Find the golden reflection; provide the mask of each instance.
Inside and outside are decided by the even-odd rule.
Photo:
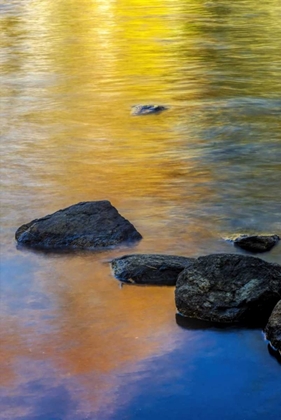
[[[80,395],[90,407],[92,412],[96,412],[107,404],[115,405],[115,390],[120,386],[118,376],[136,371],[136,366],[140,361],[163,354],[175,348],[177,342],[174,332],[175,328],[173,288],[119,286],[118,282],[110,275],[108,263],[102,263],[93,257],[77,257],[71,258],[50,259],[55,269],[48,270],[48,260],[44,261],[44,271],[38,272],[36,281],[49,297],[53,297],[56,306],[48,311],[48,317],[45,322],[40,311],[24,310],[21,314],[21,320],[7,324],[7,332],[1,335],[6,349],[1,355],[4,367],[2,379],[4,385],[24,382],[24,374],[28,373],[29,381],[39,380],[42,368],[36,361],[50,362],[52,367],[60,372],[60,376],[55,379],[54,386],[58,386],[68,378],[75,378],[83,387]],[[29,320],[41,325],[41,332],[34,328],[23,328],[22,324]],[[18,357],[23,359],[27,370],[18,364],[18,372],[14,371]],[[24,337],[28,337],[29,345],[25,342]]]
[[[58,281],[61,287],[57,288],[52,282],[52,291],[58,298],[58,310],[60,314],[55,320],[55,329],[59,330],[57,335],[52,332],[49,341],[49,352],[53,347],[53,340],[56,344],[56,351],[61,347],[63,351],[57,355],[72,373],[79,374],[89,371],[94,371],[104,373],[119,368],[123,365],[145,358],[149,355],[173,347],[171,340],[167,340],[165,348],[162,349],[162,340],[174,327],[174,307],[173,292],[172,288],[136,287],[130,287],[126,286],[120,289],[118,282],[109,275],[109,268],[107,264],[96,263],[78,258],[72,261],[69,269],[67,260],[61,266],[59,272],[64,272],[63,276],[59,275]],[[72,276],[73,271],[78,275]]]
[[[180,252],[186,255],[196,255],[204,244],[217,238],[220,206],[237,177],[236,171],[223,183],[228,160],[205,159],[213,140],[204,133],[214,129],[213,111],[219,109],[217,128],[222,129],[221,144],[225,141],[223,129],[229,125],[229,114],[222,113],[231,106],[228,101],[247,96],[254,98],[280,98],[279,68],[280,58],[280,0],[273,0],[269,3],[179,0],[34,0],[26,2],[18,2],[14,14],[4,11],[0,23],[3,36],[0,40],[2,64],[4,117],[2,126],[5,142],[3,149],[6,158],[3,168],[3,191],[8,198],[2,206],[6,213],[5,240],[13,258],[17,258],[11,234],[18,225],[79,201],[108,199],[143,233],[144,239],[133,252]],[[83,396],[88,400],[92,410],[114,400],[114,388],[120,384],[119,374],[133,372],[139,362],[172,350],[177,345],[178,331],[175,325],[173,289],[168,288],[128,287],[119,288],[101,254],[93,257],[24,257],[34,264],[42,264],[37,280],[53,303],[48,320],[30,311],[19,311],[19,320],[4,313],[5,329],[0,336],[5,347],[0,356],[5,365],[0,378],[5,386],[16,386],[30,379],[31,373],[17,377],[18,361],[21,357],[48,362],[57,373],[57,382],[69,377],[84,385]],[[137,118],[130,115],[130,106],[139,103],[160,103],[171,108],[160,115]],[[264,190],[258,184],[258,191],[247,191],[249,199],[263,198]],[[33,369],[40,380],[48,369],[41,366]],[[26,319],[33,319],[35,326],[27,329],[21,321]],[[117,250],[106,254],[108,258],[132,251]],[[249,125],[256,116],[241,116],[241,121]],[[259,167],[250,180],[258,182],[260,176]],[[245,168],[253,161],[253,155],[245,158]],[[209,204],[213,213],[206,216],[203,211]],[[245,135],[243,145],[253,141]],[[233,111],[234,117],[241,110],[237,106]],[[244,198],[237,195],[238,207]],[[28,282],[30,272],[25,268]],[[237,161],[243,159],[238,152]]]

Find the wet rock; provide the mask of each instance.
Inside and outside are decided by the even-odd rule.
[[[114,276],[122,282],[139,284],[162,285],[167,285],[171,286],[176,284],[177,278],[180,272],[190,264],[195,259],[178,256],[151,254],[134,254],[117,258],[111,261],[111,266]]]
[[[156,114],[168,109],[167,107],[159,105],[136,105],[131,107],[131,115],[140,116],[138,115]]]
[[[16,232],[15,237],[18,244],[30,247],[44,249],[98,249],[111,247],[123,243],[139,241],[142,237],[130,222],[120,215],[117,210],[113,207],[109,201],[92,201],[90,202],[82,202],[56,212],[39,219],[34,220],[21,226]]]
[[[246,323],[265,324],[274,306],[280,298],[281,290],[281,266],[277,264],[272,264],[255,257],[231,254],[215,254],[198,258],[178,276],[175,295],[177,308],[180,314],[187,317],[194,318],[206,321],[228,323]]]
[[[241,236],[235,239],[234,240],[234,245],[243,249],[244,250],[251,252],[258,253],[265,252],[270,250],[277,244],[280,239],[281,238],[277,235],[255,235],[251,236],[245,235],[241,235]]]
[[[269,341],[274,348],[279,351],[279,352],[281,356],[281,299],[274,308],[266,326],[265,329],[266,336]]]

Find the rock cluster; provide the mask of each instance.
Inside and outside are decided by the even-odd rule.
[[[236,254],[216,254],[193,258],[154,254],[133,254],[112,260],[111,265],[114,276],[122,282],[128,283],[154,285],[176,285],[175,294],[175,300],[178,313],[183,317],[225,325],[230,324],[252,325],[264,327],[270,315],[266,330],[267,337],[275,348],[281,351],[281,303],[277,304],[281,296],[281,266],[261,260],[260,258]]]
[[[122,282],[127,283],[154,285],[175,286],[175,300],[178,313],[184,317],[203,321],[227,324],[233,323],[266,325],[265,332],[273,347],[281,353],[281,265],[267,262],[255,257],[236,254],[216,254],[193,258],[180,256],[153,254],[132,254],[111,260],[111,266],[114,276]],[[46,250],[75,249],[89,249],[94,250],[114,247],[120,244],[135,243],[143,237],[129,221],[122,217],[109,201],[91,201],[79,203],[23,225],[16,232],[15,236],[19,245]],[[264,236],[244,236],[234,239],[234,245],[251,252],[262,252],[270,250],[280,239],[278,235]],[[158,106],[145,106],[138,111],[146,113],[157,111]]]

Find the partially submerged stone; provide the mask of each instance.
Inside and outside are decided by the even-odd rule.
[[[281,299],[274,308],[269,319],[265,329],[266,336],[269,341],[274,348],[279,351],[279,352],[281,356]]]
[[[198,258],[185,269],[178,277],[175,295],[177,308],[180,314],[187,317],[194,318],[206,321],[228,323],[256,323],[265,324],[274,306],[280,298],[281,290],[281,266],[277,264],[272,264],[255,257],[232,254],[215,254]]]
[[[21,226],[16,232],[15,237],[18,244],[34,248],[47,249],[51,250],[60,249],[99,249],[106,248],[118,245],[122,243],[127,243],[139,241],[142,237],[130,222],[120,215],[117,210],[113,207],[109,201],[98,201],[82,202],[56,212],[39,219],[34,220]]]
[[[145,115],[150,114],[156,114],[168,109],[167,107],[160,105],[136,105],[131,107],[131,114],[135,116]]]
[[[260,253],[265,252],[270,250],[277,244],[280,239],[281,238],[277,235],[241,235],[241,236],[233,240],[235,246],[242,248],[244,250],[255,253]]]
[[[126,283],[146,284],[155,285],[165,285],[172,286],[176,284],[176,281],[179,274],[184,268],[188,267],[190,263],[195,259],[178,256],[154,254],[134,254],[132,255],[127,255],[120,258],[117,258],[111,261],[111,266],[115,277],[119,280]]]

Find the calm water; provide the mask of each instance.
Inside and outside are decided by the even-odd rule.
[[[175,317],[174,288],[123,287],[111,276],[107,260],[131,252],[163,253],[192,256],[221,252],[239,252],[223,239],[238,233],[281,233],[281,0],[256,1],[146,0],[1,0],[0,4],[1,112],[1,330],[1,420],[135,420],[170,419],[276,420],[281,414],[280,364],[269,353],[261,331],[233,329],[197,329],[185,326]],[[94,254],[63,255],[35,253],[17,250],[13,234],[21,224],[80,201],[108,199],[145,237],[137,247]],[[139,103],[155,103],[170,106],[166,113],[138,118],[130,116],[130,106]],[[263,259],[281,263],[280,244]]]

